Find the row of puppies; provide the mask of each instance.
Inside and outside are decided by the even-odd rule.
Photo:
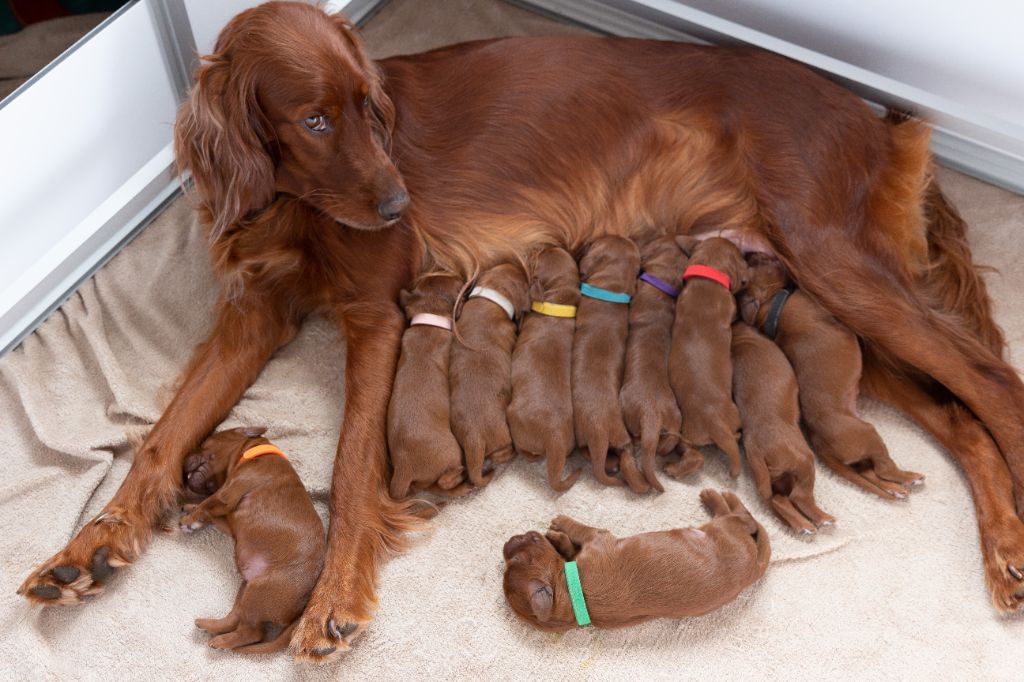
[[[786,272],[776,260],[755,255],[748,264],[733,243],[721,238],[660,237],[639,248],[630,240],[609,235],[593,241],[577,267],[569,252],[551,247],[535,257],[530,284],[518,265],[504,264],[482,274],[468,301],[458,306],[464,283],[448,275],[428,275],[401,299],[412,324],[406,333],[389,411],[388,437],[393,467],[391,495],[403,498],[413,487],[456,496],[487,482],[483,461],[504,462],[517,451],[528,457],[546,459],[549,484],[557,491],[567,490],[578,479],[579,470],[562,477],[566,459],[575,446],[590,458],[595,478],[608,485],[620,485],[615,468],[634,491],[663,490],[655,472],[655,457],[681,450],[681,458],[664,469],[679,478],[701,469],[704,446],[715,446],[727,455],[732,476],[740,474],[739,433],[743,424],[743,442],[759,493],[788,526],[805,533],[834,520],[813,502],[814,460],[800,427],[801,413],[814,447],[827,464],[856,484],[884,496],[900,497],[922,476],[896,468],[875,430],[855,413],[861,362],[857,339],[808,296],[787,286]],[[450,312],[461,307],[458,324],[461,340],[451,340]],[[769,317],[778,346],[749,325],[764,327]],[[736,320],[738,292],[744,321]],[[416,324],[426,317],[445,324]],[[784,293],[786,306],[772,305]]]

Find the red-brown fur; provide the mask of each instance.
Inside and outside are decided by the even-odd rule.
[[[401,350],[387,414],[387,442],[393,470],[390,483],[390,495],[397,499],[407,497],[411,487],[443,495],[459,495],[469,491],[470,487],[461,485],[466,478],[462,451],[450,426],[449,365],[453,331],[427,325],[416,325],[407,327],[402,337]],[[403,290],[400,295],[402,307],[408,320],[421,313],[438,315],[450,319],[464,284],[461,278],[443,274],[425,276],[419,280],[411,292]]]
[[[262,428],[243,427],[216,433],[205,440],[198,452],[188,458],[185,470],[190,489],[213,492],[199,504],[184,505],[179,522],[182,532],[191,533],[210,523],[233,538],[235,560],[243,581],[230,612],[223,618],[196,619],[196,626],[214,636],[208,643],[213,648],[234,650],[241,653],[270,653],[287,647],[296,623],[304,608],[323,567],[326,544],[323,525],[299,477],[287,459],[275,454],[267,454],[247,460],[242,459],[243,452],[252,447],[269,443]]]
[[[792,368],[782,351],[768,339],[743,322],[737,321],[733,326],[731,349],[733,364],[733,392],[743,425],[742,439],[747,461],[760,496],[789,527],[798,532],[812,534],[818,526],[834,524],[835,519],[817,506],[813,493],[815,470],[813,454],[801,432],[797,382]]]
[[[621,481],[606,471],[609,449],[620,453],[630,446],[630,438],[625,426],[618,396],[622,383],[629,312],[628,305],[581,296],[578,308],[572,352],[572,401],[577,446],[590,458],[594,477],[606,485],[621,485]],[[593,241],[580,261],[580,281],[612,292],[634,295],[640,263],[639,249],[631,240],[617,236],[602,236]]]
[[[576,468],[562,479],[565,463],[575,446],[571,385],[571,364],[575,319],[530,312],[523,320],[512,358],[512,397],[507,413],[507,420],[516,450],[531,459],[545,458],[548,484],[557,492],[563,492],[573,486],[582,472]],[[532,301],[578,306],[580,298],[578,267],[572,256],[565,249],[550,247],[539,252],[533,260],[530,293]]]
[[[620,466],[629,486],[636,492],[646,492],[648,485],[661,492],[663,488],[655,473],[655,456],[671,453],[679,443],[682,421],[680,411],[668,377],[669,356],[676,301],[667,294],[650,284],[638,280],[636,293],[630,305],[625,367],[620,399],[625,424],[633,439],[635,452],[641,463],[643,481],[641,485],[630,481],[630,457],[620,456]],[[641,266],[643,270],[678,290],[682,288],[682,275],[688,258],[672,236],[664,236],[649,241],[641,247]]]
[[[678,618],[701,615],[721,607],[763,576],[767,568],[771,552],[767,533],[733,493],[704,490],[699,496],[714,519],[699,528],[676,529],[618,538],[606,530],[593,528],[563,515],[553,518],[546,536],[534,531],[510,538],[503,549],[506,566],[503,584],[506,599],[515,613],[532,625],[545,630],[562,631],[577,627],[564,572],[565,561],[576,560],[585,601],[592,623],[598,627],[622,627],[661,617]]]
[[[379,564],[416,520],[410,503],[395,503],[387,494],[385,414],[404,324],[396,298],[420,271],[441,267],[464,275],[555,243],[576,250],[600,234],[701,233],[723,230],[742,242],[767,244],[800,286],[866,343],[865,388],[920,418],[961,462],[974,490],[989,588],[1001,609],[1021,605],[1024,526],[1012,511],[1024,493],[1024,384],[1002,357],[1002,339],[964,237],[965,226],[931,178],[927,127],[913,120],[900,124],[876,117],[858,97],[794,62],[755,49],[727,49],[664,42],[583,37],[517,38],[472,42],[371,64],[350,24],[303,3],[276,2],[245,11],[226,26],[180,113],[174,130],[179,169],[191,171],[202,218],[209,228],[213,266],[225,286],[216,321],[186,369],[180,390],[137,453],[130,473],[110,503],[65,548],[30,572],[20,592],[40,603],[73,603],[103,588],[114,568],[134,561],[177,496],[182,460],[229,411],[275,350],[290,340],[306,315],[318,312],[336,322],[347,345],[344,417],[331,490],[328,559],[292,642],[300,656],[321,660],[346,647],[372,617]],[[326,113],[336,125],[314,135],[302,121]]]
[[[862,371],[862,356],[857,338],[807,294],[798,288],[789,296],[779,314],[775,341],[785,354],[796,375],[801,418],[807,429],[810,448],[837,474],[868,491],[887,499],[906,498],[909,487],[923,482],[923,475],[899,469],[891,458],[883,441],[874,428],[857,415],[857,401]],[[739,298],[741,314],[745,322],[763,330],[774,298],[787,284],[787,275],[778,260],[756,253],[748,260],[751,271],[750,282]]]
[[[451,424],[452,430],[463,449],[468,477],[473,486],[484,486],[491,477],[483,474],[485,459],[489,457],[494,464],[507,462],[514,454],[506,413],[511,397],[511,367],[518,322],[529,305],[528,288],[525,274],[519,264],[503,263],[484,272],[476,281],[476,285],[493,289],[505,297],[515,309],[515,320],[510,320],[504,309],[486,298],[470,298],[463,303],[457,321],[458,337],[452,345],[450,366]]]
[[[675,477],[684,477],[700,469],[703,464],[703,455],[698,448],[712,444],[727,455],[731,477],[738,477],[741,466],[738,441],[741,422],[739,413],[732,399],[732,367],[730,354],[731,324],[737,312],[733,294],[747,284],[747,266],[739,249],[727,240],[715,237],[696,243],[690,238],[679,237],[680,245],[690,256],[688,266],[705,265],[729,276],[729,288],[709,279],[694,277],[686,282],[677,302],[669,360],[669,380],[682,414],[682,455],[679,461],[666,465],[665,471]]]

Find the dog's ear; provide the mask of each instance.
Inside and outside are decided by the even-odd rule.
[[[257,100],[257,80],[260,70],[251,64],[238,64],[232,57],[233,48],[243,31],[230,23],[219,40],[216,53],[203,57],[203,63],[195,72],[195,83],[189,97],[178,110],[174,133],[176,171],[180,176],[189,170],[202,204],[212,215],[211,240],[215,240],[229,227],[247,215],[270,204],[275,194],[274,163],[267,149],[271,128]]]
[[[553,592],[549,583],[535,579],[528,582],[527,589],[530,595],[530,606],[533,613],[537,620],[543,623],[549,621],[553,607]]]
[[[677,235],[675,238],[677,244],[684,253],[689,257],[692,255],[693,251],[700,242],[700,240],[694,237],[687,235]]]
[[[249,438],[255,438],[263,436],[267,429],[265,426],[245,426],[238,429],[241,434]]]
[[[346,15],[338,13],[332,16],[332,20],[351,50],[353,59],[359,64],[369,79],[369,89],[367,93],[373,115],[374,130],[379,137],[384,149],[390,153],[392,133],[394,128],[396,114],[394,104],[384,91],[382,74],[378,66],[367,57],[362,41],[353,22]]]
[[[399,294],[399,301],[402,308],[404,310],[407,308],[409,301],[412,296],[412,292],[406,289],[402,289]]]

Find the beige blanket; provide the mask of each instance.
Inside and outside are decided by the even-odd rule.
[[[180,199],[19,347],[0,361],[0,438],[6,455],[0,493],[0,679],[154,679],[409,678],[552,679],[833,677],[963,679],[1021,679],[1024,674],[1024,622],[994,613],[983,582],[975,521],[965,481],[950,459],[920,429],[883,405],[861,403],[902,467],[928,474],[926,486],[904,503],[888,503],[862,493],[820,467],[816,493],[821,506],[839,518],[838,527],[804,540],[785,531],[756,497],[748,475],[735,484],[715,457],[692,482],[665,481],[665,494],[642,497],[596,485],[589,475],[562,497],[548,491],[541,466],[518,461],[502,471],[488,488],[448,506],[429,531],[413,537],[409,551],[386,564],[380,576],[380,614],[340,663],[320,668],[297,666],[285,655],[246,658],[209,649],[192,619],[226,614],[238,584],[229,539],[210,528],[196,535],[159,534],[137,564],[121,571],[105,592],[82,607],[33,608],[13,593],[27,572],[58,549],[110,498],[132,462],[129,434],[146,429],[158,418],[169,387],[208,327],[216,289],[189,201]],[[553,515],[563,512],[622,535],[705,522],[696,494],[707,486],[737,491],[772,535],[773,561],[765,579],[715,614],[682,621],[658,621],[618,631],[581,630],[559,635],[535,632],[514,618],[503,600],[501,546],[511,534],[544,527]],[[344,350],[331,326],[314,318],[293,343],[276,355],[233,412],[226,425],[265,424],[272,438],[288,452],[322,512],[340,424]],[[978,260],[1001,269],[987,279],[1019,364],[1024,346],[1024,274],[1019,267],[1024,199],[947,170],[939,170],[941,183],[971,224],[971,242]],[[409,2],[391,2],[371,23],[366,37],[377,53],[407,51],[471,37],[548,30],[546,20],[491,2]]]

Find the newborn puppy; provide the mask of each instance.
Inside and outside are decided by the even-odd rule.
[[[484,486],[490,478],[483,475],[484,460],[489,456],[494,464],[508,461],[514,453],[506,415],[511,396],[511,369],[512,355],[516,340],[517,322],[529,305],[528,287],[524,271],[517,265],[506,263],[492,268],[481,275],[461,309],[457,324],[459,336],[452,345],[450,367],[451,428],[464,453],[467,473],[473,486]]]
[[[179,524],[182,532],[191,533],[212,522],[218,529],[234,538],[236,565],[244,580],[231,611],[222,619],[196,619],[196,626],[215,636],[208,642],[211,647],[247,653],[269,653],[285,648],[323,567],[326,545],[324,528],[300,479],[283,453],[262,436],[265,429],[246,427],[219,432],[209,437],[197,452],[185,458],[185,485],[194,492],[213,493],[198,505],[185,505]]]
[[[743,322],[737,322],[733,327],[732,340],[734,396],[743,422],[743,444],[757,490],[764,501],[770,504],[778,517],[794,530],[807,534],[815,532],[815,527],[834,524],[834,518],[818,508],[813,495],[815,472],[813,456],[800,429],[796,378],[785,356],[776,345]]]
[[[411,292],[401,291],[400,298],[410,325],[403,334],[401,351],[388,410],[387,437],[393,471],[390,486],[390,495],[397,499],[409,496],[411,487],[444,495],[461,495],[472,489],[469,485],[460,485],[464,479],[462,453],[450,427],[449,362],[451,342],[451,315],[463,285],[462,280],[451,275],[438,273],[422,277]]]
[[[862,368],[861,350],[856,336],[807,294],[791,285],[783,266],[776,259],[756,253],[749,261],[751,273],[749,286],[739,295],[741,316],[749,324],[759,328],[779,345],[794,369],[799,390],[799,405],[812,449],[837,474],[868,491],[887,499],[906,498],[908,487],[923,482],[923,475],[902,470],[892,460],[884,443],[873,426],[858,417],[856,407]]]
[[[545,630],[562,631],[590,622],[599,627],[621,627],[660,617],[675,618],[702,615],[725,605],[764,574],[771,556],[768,535],[734,494],[705,490],[699,496],[714,519],[700,527],[645,533],[619,539],[607,531],[590,527],[564,516],[555,517],[545,537],[535,531],[512,537],[502,549],[505,558],[504,593],[511,608],[528,623]],[[568,585],[577,573],[587,616],[575,610]]]
[[[642,466],[643,480],[635,475],[633,460],[628,456],[620,457],[620,467],[624,477],[634,492],[645,493],[650,485],[662,493],[663,488],[655,472],[655,456],[668,454],[678,446],[682,422],[680,411],[668,377],[669,356],[676,301],[682,286],[682,275],[688,259],[672,236],[662,236],[647,243],[640,249],[642,270],[629,311],[629,324],[623,385],[619,395],[626,427],[631,435]]]
[[[570,254],[562,248],[552,247],[539,252],[534,262],[530,293],[533,303],[522,323],[512,358],[511,371],[511,401],[507,411],[507,421],[516,450],[531,459],[546,458],[548,484],[557,492],[568,490],[578,479],[581,470],[575,469],[563,480],[562,475],[565,464],[575,445],[570,372],[576,312],[580,297],[577,264]]]
[[[665,471],[676,477],[686,476],[702,468],[703,456],[697,448],[713,444],[728,456],[731,477],[739,476],[741,463],[737,439],[741,423],[739,413],[732,399],[732,364],[730,358],[731,325],[736,313],[734,294],[745,286],[748,278],[747,266],[739,249],[726,239],[714,237],[698,242],[695,238],[682,236],[676,238],[682,249],[691,255],[684,277],[684,289],[677,302],[669,365],[670,382],[682,414],[682,444],[685,448],[680,460],[665,467]]]
[[[581,293],[572,352],[572,401],[577,446],[585,450],[591,461],[595,478],[607,485],[621,485],[621,481],[605,472],[608,449],[623,450],[630,446],[631,440],[625,426],[618,396],[622,384],[629,311],[628,303],[635,291],[640,261],[639,249],[631,240],[617,236],[605,236],[594,239],[580,263]]]

